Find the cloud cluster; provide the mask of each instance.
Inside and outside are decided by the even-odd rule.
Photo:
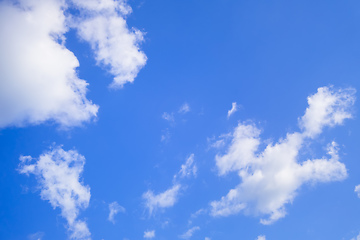
[[[95,118],[99,107],[91,102],[86,96],[88,83],[78,77],[77,70],[79,63],[74,54],[65,46],[66,34],[70,29],[75,28],[81,39],[90,43],[97,61],[101,65],[105,66],[115,77],[112,86],[122,86],[128,82],[133,82],[139,71],[146,63],[146,55],[139,50],[139,45],[143,40],[143,33],[138,30],[128,28],[125,17],[132,11],[125,1],[105,0],[20,0],[18,1],[0,1],[0,12],[0,41],[0,103],[0,127],[35,125],[48,121],[52,121],[65,128],[80,125]],[[70,9],[80,13],[75,16],[71,15]]]
[[[160,209],[172,207],[177,202],[182,185],[179,180],[186,177],[190,177],[191,175],[196,176],[197,168],[194,162],[194,154],[191,154],[186,161],[186,163],[181,166],[179,173],[174,175],[172,187],[163,192],[155,195],[153,191],[149,190],[143,194],[143,198],[145,202],[145,205],[148,210],[150,217],[156,209]]]
[[[86,159],[75,150],[64,151],[61,147],[56,147],[42,154],[38,159],[34,159],[30,156],[21,156],[20,159],[19,172],[23,174],[34,174],[37,178],[40,190],[41,199],[49,201],[53,208],[61,208],[61,214],[67,221],[71,239],[90,239],[90,232],[85,221],[81,220],[78,220],[79,211],[88,207],[90,199],[90,190],[89,186],[85,186],[80,179]]]
[[[263,151],[259,151],[259,147],[262,142],[260,135],[261,131],[254,124],[239,123],[232,134],[232,139],[225,154],[216,155],[216,164],[221,176],[233,171],[237,172],[242,182],[218,201],[211,202],[211,215],[216,216],[226,216],[238,213],[243,210],[246,214],[261,215],[268,215],[268,219],[261,219],[261,223],[270,224],[286,215],[285,205],[292,202],[298,190],[303,184],[308,183],[339,181],[347,177],[347,171],[345,165],[339,161],[337,146],[335,142],[330,143],[327,148],[329,158],[323,157],[319,159],[309,159],[305,161],[299,161],[299,153],[304,145],[310,143],[312,139],[321,133],[324,127],[330,127],[341,124],[346,119],[351,118],[350,108],[355,100],[353,89],[343,89],[337,90],[327,87],[318,88],[318,92],[307,99],[309,105],[304,114],[299,120],[302,132],[287,133],[286,137],[275,143],[268,144]]]

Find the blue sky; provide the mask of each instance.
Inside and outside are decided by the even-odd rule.
[[[358,94],[360,74],[360,3],[356,1],[226,1],[70,0],[0,0],[0,239],[9,240],[84,239],[103,240],[176,239],[229,240],[330,239],[353,240],[360,239],[360,186]]]

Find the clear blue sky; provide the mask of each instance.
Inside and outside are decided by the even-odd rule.
[[[171,239],[222,240],[309,240],[328,239],[345,240],[360,239],[360,173],[360,133],[358,92],[360,87],[360,2],[354,0],[344,1],[279,1],[197,0],[190,1],[132,0],[0,0],[0,240],[52,240],[75,239],[112,240]]]

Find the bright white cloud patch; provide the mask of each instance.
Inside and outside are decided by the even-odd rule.
[[[352,117],[349,111],[349,107],[353,105],[355,100],[354,93],[355,95],[355,89],[343,89],[335,90],[331,88],[325,87],[321,87],[316,94],[308,97],[308,102],[309,106],[306,110],[305,115],[299,119],[299,123],[304,135],[308,137],[314,137],[322,132],[322,128],[329,126],[341,125],[344,120]]]
[[[114,77],[113,86],[121,87],[128,82],[133,82],[139,71],[146,64],[146,55],[139,50],[139,45],[143,40],[143,33],[138,30],[128,28],[125,17],[132,11],[130,6],[124,1],[106,0],[21,0],[17,1],[0,1],[0,33],[0,80],[0,127],[34,125],[49,121],[53,121],[65,128],[79,125],[96,117],[99,107],[87,99],[86,95],[88,82],[78,78],[76,70],[79,66],[79,62],[73,53],[65,47],[66,33],[72,28],[76,28],[81,39],[89,42],[95,54],[95,58],[100,65],[104,65]],[[71,15],[69,9],[75,10],[80,13],[75,16]]]
[[[347,171],[345,165],[338,160],[337,145],[334,141],[328,145],[327,152],[330,157],[323,157],[319,159],[311,159],[304,161],[299,161],[299,152],[305,144],[309,143],[313,137],[320,133],[325,126],[333,126],[343,123],[344,119],[352,117],[348,110],[355,100],[353,89],[335,91],[330,88],[324,87],[318,89],[317,93],[308,98],[309,106],[300,121],[303,132],[288,133],[285,138],[273,144],[268,144],[263,151],[259,151],[259,147],[262,142],[260,135],[261,131],[256,126],[249,124],[239,123],[232,135],[232,140],[225,154],[216,156],[216,164],[221,176],[233,171],[237,172],[241,179],[241,183],[218,201],[211,202],[211,215],[216,216],[226,216],[237,213],[243,210],[248,214],[261,215],[268,215],[268,219],[261,219],[261,223],[270,224],[286,215],[285,204],[292,202],[298,189],[305,183],[340,181],[347,177]]]
[[[184,103],[180,108],[178,112],[182,114],[184,114],[190,111],[190,106],[186,103]]]
[[[185,239],[189,239],[193,236],[194,232],[198,231],[199,229],[200,231],[200,227],[196,226],[191,228],[183,234],[179,236],[180,238]]]
[[[232,105],[232,107],[228,112],[227,116],[228,118],[238,110],[238,106],[236,102],[233,102]]]
[[[64,8],[64,1],[48,0],[20,0],[17,5],[4,1],[0,3],[0,26],[0,55],[0,128],[8,126],[23,126],[27,124],[38,124],[48,120],[52,120],[65,127],[80,125],[83,121],[87,121],[96,116],[98,107],[86,98],[87,83],[77,77],[76,69],[79,65],[77,58],[61,43],[68,29],[65,23]]]
[[[90,232],[85,222],[81,220],[78,220],[79,211],[88,207],[90,199],[90,188],[84,185],[80,179],[86,159],[75,150],[65,151],[60,147],[55,147],[55,148],[42,154],[38,159],[34,159],[30,156],[21,156],[20,159],[19,172],[28,175],[33,174],[37,177],[40,190],[41,199],[49,201],[53,208],[59,207],[61,210],[61,214],[67,221],[71,239],[90,239]]]
[[[121,213],[119,212],[123,213],[125,212],[125,208],[120,205],[116,202],[113,202],[109,204],[109,214],[108,219],[110,222],[115,223],[115,222],[114,218],[116,214]]]
[[[153,231],[145,231],[144,234],[144,238],[150,239],[155,237],[155,230],[151,230]]]
[[[116,87],[123,87],[124,84],[133,82],[139,71],[146,63],[147,57],[139,48],[140,43],[144,40],[143,33],[135,28],[129,29],[126,22],[126,16],[132,12],[131,7],[123,0],[119,1],[111,0],[102,1],[92,0],[73,0],[74,4],[81,9],[83,13],[80,18],[76,20],[74,24],[78,30],[79,36],[90,44],[95,54],[96,59],[99,64],[109,68],[110,73],[115,76],[111,86]]]
[[[142,196],[145,201],[145,207],[148,209],[150,217],[155,210],[159,209],[172,207],[177,202],[180,192],[182,185],[178,180],[185,177],[189,177],[192,175],[196,175],[197,168],[194,162],[194,154],[191,154],[189,158],[187,159],[186,163],[181,166],[179,173],[174,175],[172,187],[163,192],[155,195],[153,191],[149,190],[142,195]]]

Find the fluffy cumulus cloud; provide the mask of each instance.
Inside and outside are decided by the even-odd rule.
[[[138,49],[144,35],[138,30],[128,28],[125,17],[131,12],[131,8],[124,1],[106,0],[102,1],[92,0],[21,0],[17,1],[0,1],[0,32],[0,53],[0,112],[0,127],[34,125],[49,121],[53,121],[63,127],[77,126],[96,117],[99,108],[86,97],[88,82],[79,78],[76,71],[80,64],[74,54],[65,47],[66,34],[71,28],[75,28],[82,39],[89,42],[94,52],[97,62],[107,68],[114,77],[113,86],[122,86],[127,82],[133,82],[138,72],[146,64],[146,55]],[[67,10],[74,7],[79,12],[79,16],[73,16]]]
[[[266,239],[265,235],[259,235],[256,240],[266,240]]]
[[[194,154],[191,154],[187,160],[185,164],[182,165],[180,171],[174,175],[172,187],[163,192],[155,195],[153,191],[149,190],[142,195],[145,202],[145,206],[148,210],[150,217],[156,209],[160,209],[172,207],[178,200],[180,192],[183,186],[180,180],[186,177],[196,176],[197,167],[194,162]]]
[[[41,199],[49,201],[53,208],[61,208],[61,214],[67,221],[71,239],[90,239],[90,232],[85,221],[78,219],[79,211],[88,207],[90,199],[90,188],[84,185],[80,179],[86,159],[75,150],[64,151],[61,147],[56,147],[42,154],[38,159],[34,159],[30,156],[21,156],[20,159],[19,172],[25,174],[34,174],[37,178],[40,190]]]
[[[127,25],[126,16],[132,12],[131,7],[123,0],[118,1],[114,0],[107,0],[103,1],[93,0],[71,0],[82,12],[80,18],[76,19],[73,23],[77,29],[80,37],[89,43],[95,54],[98,64],[107,67],[112,75],[114,75],[113,87],[123,87],[124,84],[133,82],[139,71],[145,64],[147,59],[145,54],[138,47],[144,39],[143,32],[134,28],[130,29]]]
[[[308,183],[339,181],[347,177],[347,171],[345,165],[339,161],[337,144],[333,142],[328,144],[327,151],[328,157],[300,161],[299,153],[305,144],[309,144],[313,138],[320,134],[324,128],[342,124],[344,120],[351,117],[350,109],[355,99],[353,89],[345,89],[337,90],[327,87],[322,87],[313,95],[308,98],[308,106],[303,117],[299,120],[302,131],[287,134],[285,138],[275,143],[268,144],[263,151],[259,151],[259,147],[262,142],[260,136],[261,132],[254,124],[239,123],[233,132],[231,141],[225,154],[217,154],[216,163],[220,176],[235,171],[241,179],[241,183],[229,192],[218,201],[211,202],[211,215],[216,216],[226,216],[243,211],[247,214],[262,215],[269,216],[265,219],[261,219],[261,223],[270,224],[286,215],[285,205],[292,202],[298,190],[303,184]]]
[[[195,226],[191,228],[183,234],[179,236],[180,238],[185,239],[190,239],[196,231],[200,230],[200,227],[196,226]]]
[[[115,202],[110,203],[109,206],[109,213],[108,220],[113,223],[115,223],[115,218],[114,220],[115,215],[121,212],[123,213],[125,212],[125,208],[120,205],[115,201]]]
[[[96,116],[98,107],[86,98],[87,84],[84,80],[79,79],[76,73],[76,69],[79,65],[77,58],[62,43],[65,34],[68,30],[64,13],[65,2],[58,0],[21,0],[16,4],[4,0],[0,4],[0,22],[5,23],[0,25],[0,49],[2,53],[0,57],[0,109],[1,113],[0,120],[0,127],[13,126],[22,126],[26,124],[38,124],[51,119],[63,126],[79,125],[82,121],[87,121]]]
[[[144,234],[144,238],[151,239],[155,237],[155,230],[151,230],[153,231],[145,231]]]

